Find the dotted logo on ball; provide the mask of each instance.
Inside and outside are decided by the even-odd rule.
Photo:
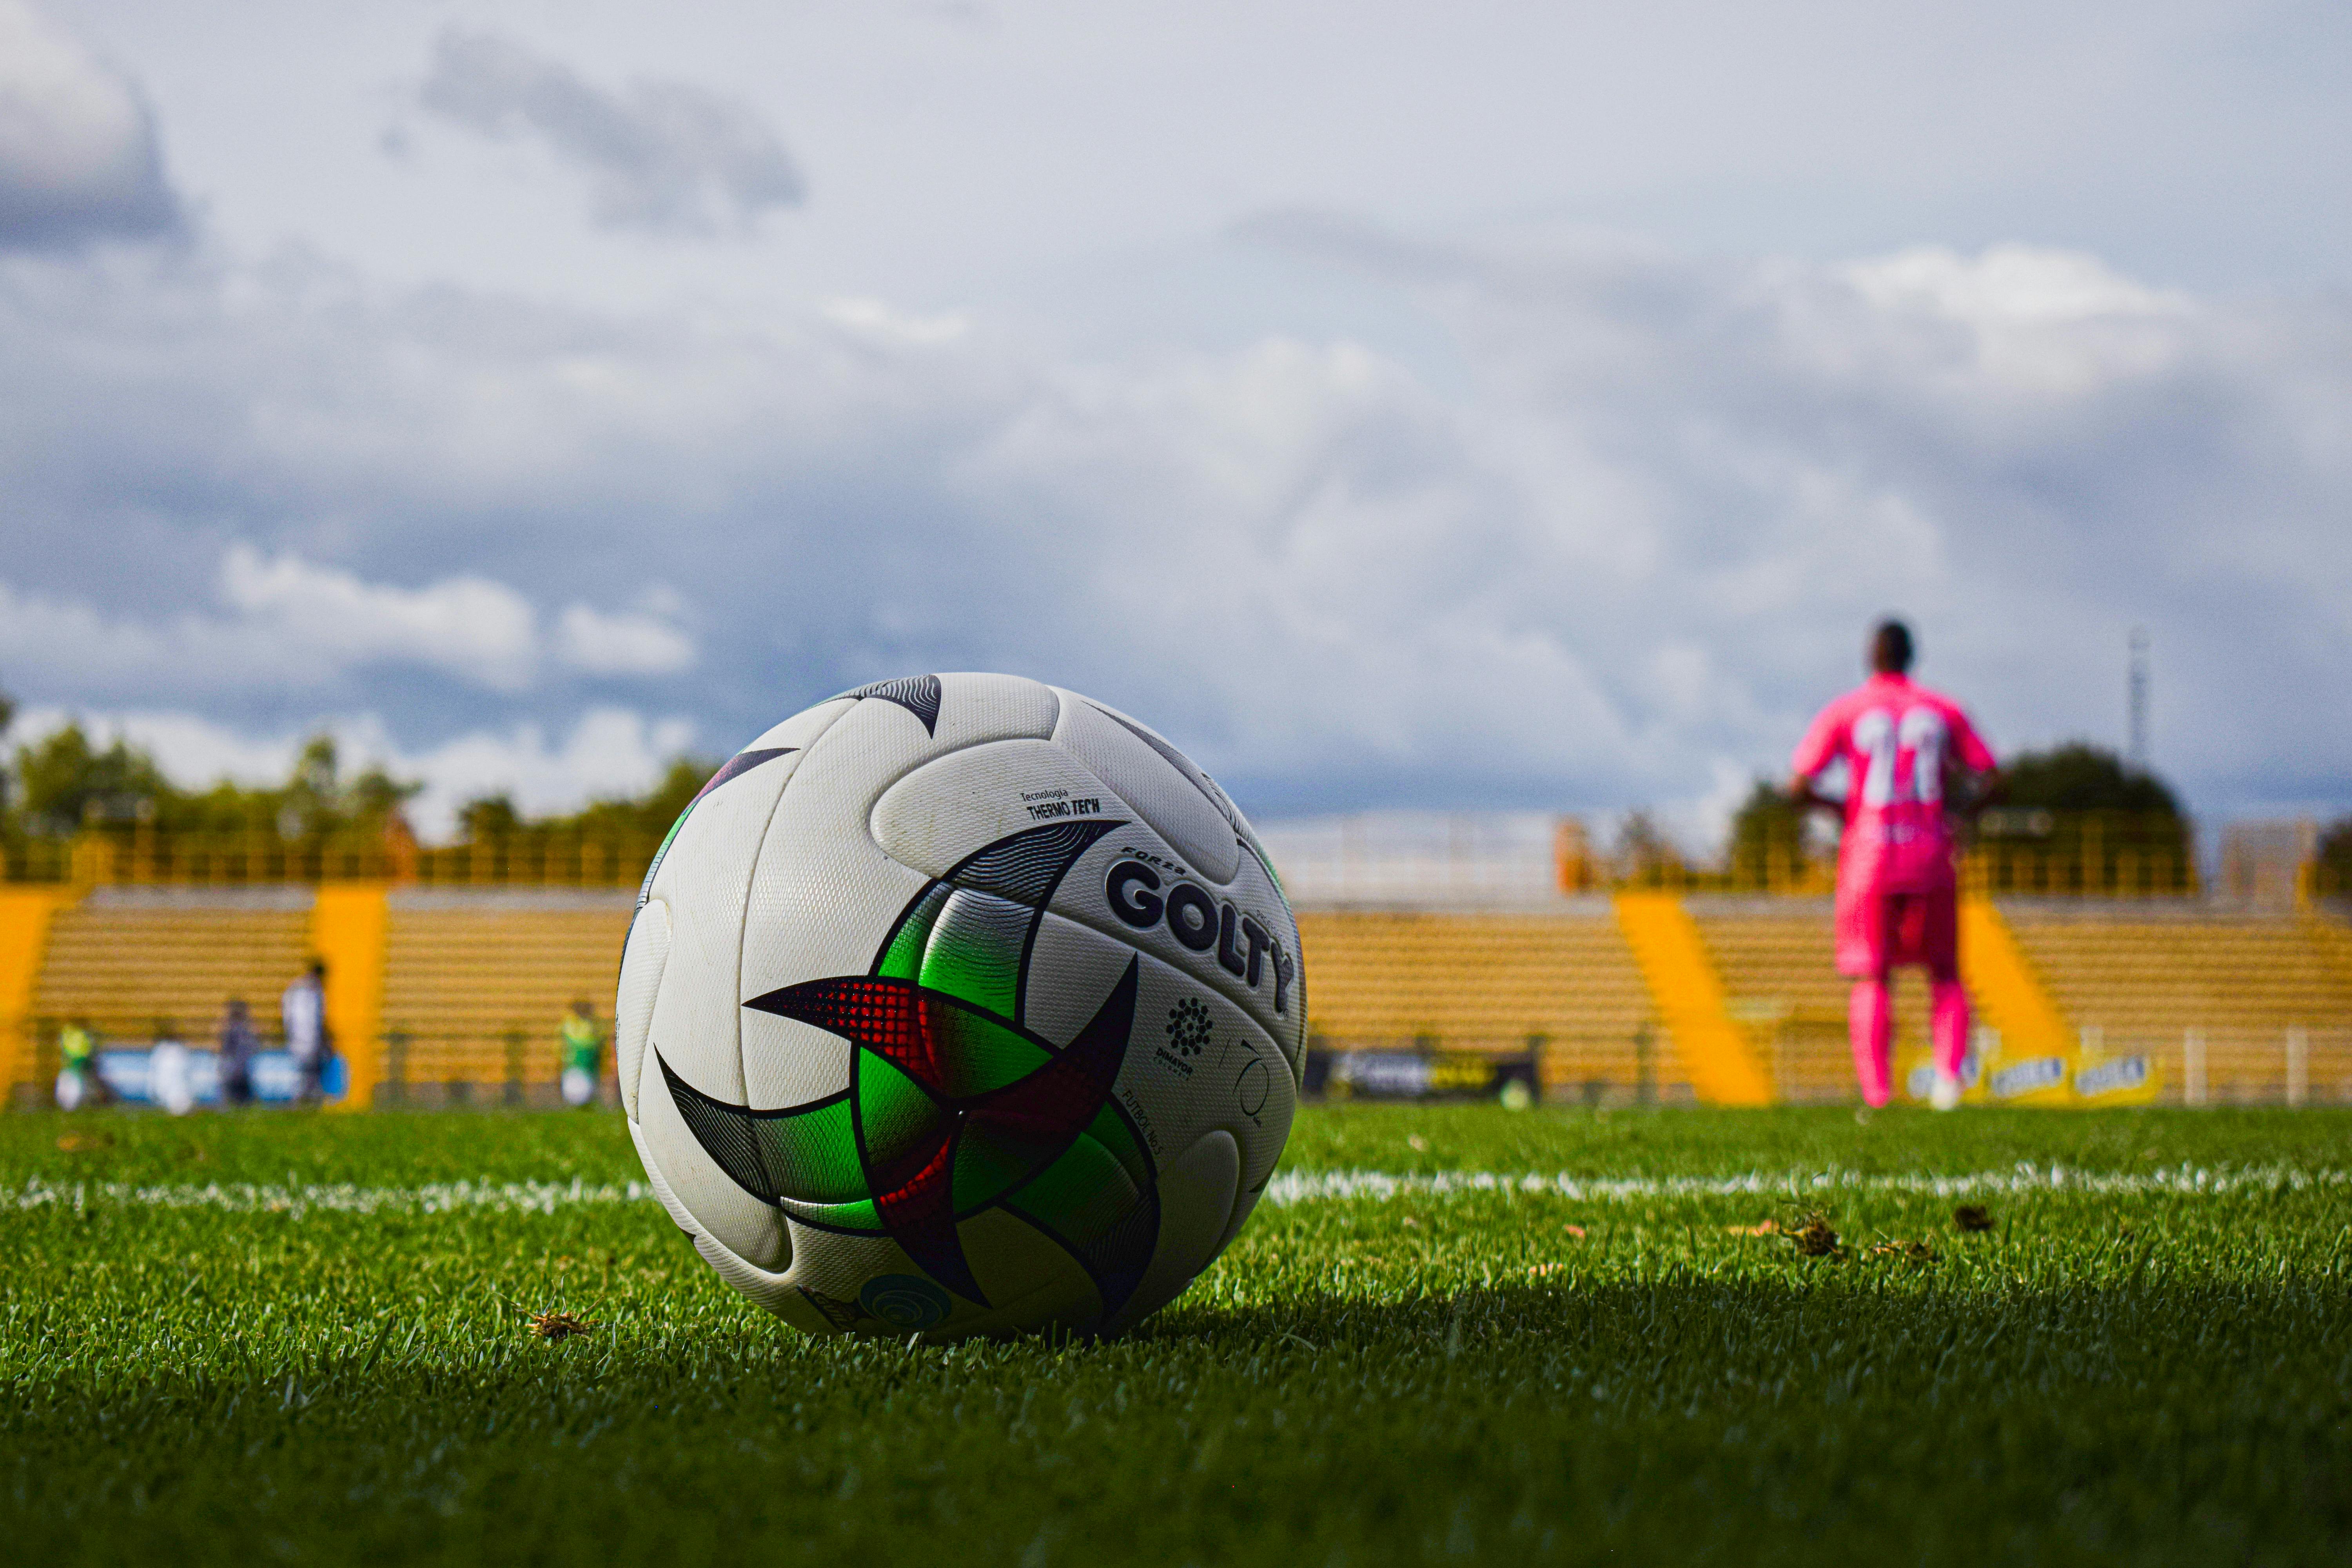
[[[853,1047],[846,1089],[784,1110],[755,1111],[703,1095],[660,1061],[674,1102],[699,1144],[739,1186],[805,1226],[848,1235],[889,1237],[926,1276],[888,1276],[867,1284],[858,1304],[876,1318],[901,1326],[873,1293],[886,1285],[914,1283],[936,1292],[943,1319],[956,1297],[991,1306],[962,1250],[957,1223],[992,1206],[1016,1215],[1064,1247],[1096,1283],[1108,1318],[1141,1283],[1160,1225],[1155,1164],[1131,1116],[1111,1095],[1133,1036],[1140,963],[1132,957],[1089,1021],[1066,1046],[1055,1047],[1025,1024],[1027,973],[1045,906],[1072,865],[1121,820],[1091,820],[1039,826],[992,843],[925,887],[898,914],[867,973],[803,982],[743,1004],[844,1037]],[[894,1310],[912,1311],[912,1296],[890,1295]]]
[[[1207,1045],[1211,1037],[1210,1016],[1206,1005],[1199,999],[1187,997],[1170,1009],[1167,1020],[1167,1034],[1170,1046],[1186,1057],[1197,1056]]]

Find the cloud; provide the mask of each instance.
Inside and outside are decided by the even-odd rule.
[[[0,0],[0,249],[68,246],[93,237],[150,236],[172,230],[179,224],[178,206],[164,178],[153,118],[134,87],[26,0]]]
[[[593,86],[562,64],[498,35],[450,29],[441,34],[416,100],[423,109],[452,123],[497,141],[530,138],[590,178],[593,216],[603,226],[677,234],[709,234],[723,228],[747,229],[771,210],[799,205],[805,198],[805,180],[772,128],[747,104],[686,83],[640,78],[620,92]]]
[[[1362,344],[1271,337],[1231,350],[1078,361],[973,316],[948,332],[882,306],[739,321],[689,312],[620,319],[443,289],[397,293],[339,274],[163,259],[94,271],[21,259],[0,269],[0,427],[13,597],[0,604],[0,670],[29,702],[187,707],[263,733],[286,710],[240,697],[327,670],[320,711],[376,711],[413,753],[578,712],[592,678],[677,679],[676,704],[720,749],[831,690],[921,669],[1010,668],[1085,689],[1159,723],[1263,816],[1357,806],[1669,808],[1696,836],[1754,772],[1777,772],[1812,708],[1854,678],[1868,621],[1896,609],[1919,625],[1927,678],[1958,689],[2003,747],[2121,731],[2126,631],[2155,635],[2157,761],[2210,813],[2352,797],[2352,717],[2327,698],[2351,666],[2352,306],[2333,296],[2238,300],[2162,292],[2068,251],[1914,251],[1831,265],[1600,246],[1448,246],[1325,224],[1315,254],[1408,289],[1457,344],[1466,391],[1440,390]],[[182,563],[216,604],[196,615],[159,563]],[[644,595],[651,579],[686,585],[694,612]],[[236,584],[204,586],[241,542]]]
[[[324,716],[299,730],[256,735],[186,710],[140,709],[85,711],[42,706],[24,712],[8,734],[11,744],[32,744],[71,721],[102,742],[119,735],[152,753],[169,776],[190,784],[226,779],[251,786],[283,783],[306,740],[321,731],[334,736],[345,774],[379,764],[396,778],[426,780],[428,785],[406,808],[412,824],[427,841],[449,838],[464,802],[489,795],[507,794],[527,813],[540,815],[573,811],[592,799],[641,794],[657,781],[671,760],[693,749],[697,727],[683,717],[655,718],[623,708],[595,707],[579,713],[557,738],[538,721],[463,733],[429,747],[404,749],[382,717],[373,713]]]
[[[185,611],[157,618],[111,616],[84,602],[25,593],[0,580],[0,659],[16,668],[52,677],[65,671],[84,689],[102,693],[156,691],[316,690],[367,667],[434,669],[492,692],[519,694],[539,684],[551,665],[603,677],[668,676],[693,667],[697,648],[688,636],[655,613],[604,614],[584,604],[570,605],[545,633],[535,607],[511,586],[479,575],[455,575],[413,589],[366,581],[352,572],[236,543],[221,559],[217,614]]]
[[[414,590],[366,583],[348,571],[318,566],[289,555],[268,557],[247,545],[232,545],[224,562],[222,583],[224,603],[278,647],[278,659],[293,666],[310,664],[328,669],[371,662],[415,664],[442,668],[502,691],[522,690],[535,676],[539,652],[535,613],[522,595],[502,584],[474,576],[453,577]]]
[[[576,603],[565,609],[558,622],[554,645],[558,657],[570,667],[596,675],[657,675],[679,673],[692,668],[696,658],[695,645],[685,633],[654,615],[636,613],[608,615]]]

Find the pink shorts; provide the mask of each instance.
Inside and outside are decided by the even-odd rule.
[[[1842,973],[1857,978],[1871,978],[1901,965],[1925,965],[1938,982],[1958,979],[1957,889],[1952,887],[1917,890],[1890,891],[1840,886],[1835,909],[1836,963]]]

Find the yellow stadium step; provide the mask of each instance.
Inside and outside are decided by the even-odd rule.
[[[2073,1101],[2072,1085],[2078,1060],[2078,1037],[2024,952],[2009,924],[1990,900],[1963,899],[1960,910],[1960,950],[1965,981],[1987,1023],[1999,1032],[2001,1045],[1994,1073],[2054,1059],[2063,1064],[2050,1086],[2005,1098],[2005,1102],[2019,1105],[2065,1104]]]
[[[11,1085],[33,1079],[35,1044],[31,1026],[33,1000],[53,913],[72,900],[72,894],[58,888],[0,888],[0,1105],[5,1105]]]
[[[1679,898],[1669,894],[1625,893],[1614,900],[1617,918],[1679,1055],[1694,1092],[1705,1102],[1727,1105],[1765,1105],[1774,1099],[1770,1079],[1742,1026],[1728,1015],[1722,985],[1696,924]]]
[[[326,1009],[328,1024],[350,1075],[348,1092],[337,1105],[345,1109],[363,1109],[372,1105],[383,1056],[376,1043],[381,1032],[388,931],[387,887],[380,884],[328,884],[319,889],[311,914],[310,943],[327,967]]]

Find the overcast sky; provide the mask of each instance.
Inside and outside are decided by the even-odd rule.
[[[2153,637],[2156,762],[2210,819],[2352,805],[2352,14],[2339,4],[1402,5],[1384,4],[488,4],[0,0],[0,677],[37,731],[75,712],[131,731],[186,776],[273,774],[318,726],[430,782],[428,832],[467,794],[506,787],[540,810],[641,784],[678,748],[725,753],[776,718],[850,684],[929,668],[1008,668],[1082,689],[1159,724],[1265,818],[1368,807],[1662,809],[1696,838],[1854,672],[1868,620],[1891,609],[1915,619],[1927,678],[1970,702],[2000,748],[2124,737],[2126,637]]]

